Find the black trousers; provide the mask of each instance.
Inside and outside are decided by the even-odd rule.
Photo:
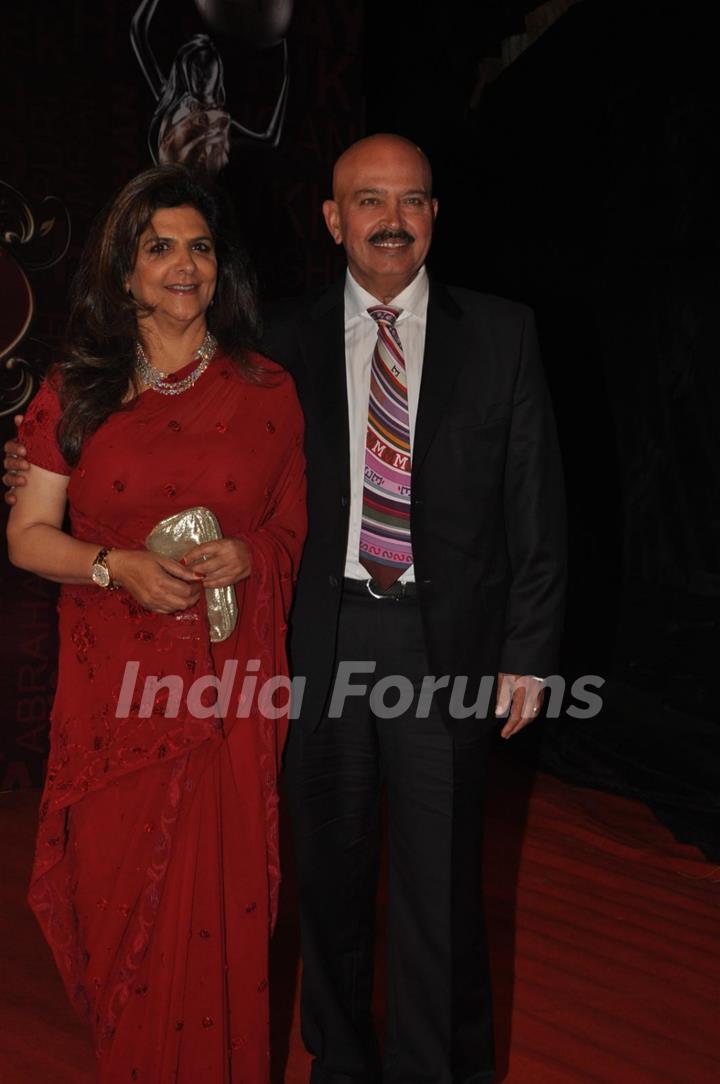
[[[427,667],[417,602],[345,595],[340,618],[337,667],[366,659],[378,664],[373,674],[354,673],[352,684],[368,684],[366,695],[346,697],[341,718],[325,717],[313,733],[294,723],[285,759],[299,882],[303,967],[301,1010],[303,1039],[314,1059],[311,1084],[467,1084],[494,1079],[491,999],[481,894],[481,839],[487,742],[486,723],[479,722],[476,736],[452,739],[434,703],[427,718],[416,718],[416,700],[396,718],[382,718],[377,682],[394,674],[408,678],[417,694]],[[387,792],[389,858],[386,955],[385,1041],[382,1065],[371,1016],[375,896],[378,871],[381,787]],[[383,704],[395,705],[399,693],[387,688]]]

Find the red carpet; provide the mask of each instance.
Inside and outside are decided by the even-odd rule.
[[[642,805],[598,792],[577,789],[540,774],[532,789],[525,772],[501,759],[495,767],[489,806],[486,861],[489,933],[493,958],[500,1078],[511,1084],[648,1084],[713,1084],[720,1079],[719,1027],[720,949],[718,945],[720,870],[706,863],[693,848],[678,845]],[[23,792],[0,796],[5,866],[0,891],[2,930],[0,1008],[0,1084],[93,1084],[92,1057],[83,1031],[67,1005],[49,955],[23,899],[31,858],[38,794]],[[274,1055],[277,1083],[306,1084],[308,1063],[300,1042],[294,1003],[297,952],[292,893],[288,875],[274,949]]]

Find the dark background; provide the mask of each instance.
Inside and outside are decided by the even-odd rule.
[[[547,371],[555,403],[568,483],[571,541],[569,608],[561,674],[605,677],[603,710],[595,719],[546,720],[510,743],[508,751],[570,779],[643,798],[679,836],[720,857],[720,748],[715,674],[719,646],[720,554],[718,387],[714,318],[717,307],[720,179],[714,160],[720,118],[715,59],[704,12],[693,0],[662,3],[581,0],[483,90],[478,83],[484,60],[498,57],[538,3],[529,0],[409,5],[373,0],[297,0],[289,35],[291,85],[286,127],[279,148],[238,147],[221,178],[238,205],[266,297],[300,293],[329,281],[341,268],[319,213],[336,154],[364,132],[395,130],[416,140],[432,158],[441,210],[430,270],[445,280],[523,300],[536,310]],[[135,2],[104,0],[95,4],[41,2],[9,6],[0,17],[3,45],[0,93],[0,179],[18,190],[36,214],[46,195],[59,196],[69,211],[74,233],[67,256],[48,270],[28,271],[37,305],[29,335],[15,351],[39,370],[49,359],[62,329],[67,282],[92,215],[129,177],[150,163],[145,134],[154,103],[129,46],[128,28]],[[8,568],[1,569],[3,600],[0,723],[0,789],[41,784],[55,658],[52,587]],[[242,123],[261,128],[272,109],[280,69],[276,50],[227,55],[228,108]],[[165,1],[161,39],[168,54],[199,27],[193,3]],[[9,209],[0,189],[0,244],[26,267],[55,244],[60,223],[24,245],[6,238]],[[13,429],[5,417],[1,439]]]

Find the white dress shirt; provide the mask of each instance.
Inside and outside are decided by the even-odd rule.
[[[350,466],[350,515],[345,577],[367,581],[368,573],[359,560],[365,457],[372,356],[377,338],[377,324],[367,309],[381,303],[357,283],[348,270],[346,277],[344,296],[345,318],[345,351],[348,401]],[[406,366],[411,453],[413,448],[425,343],[428,296],[429,291],[427,275],[424,266],[409,285],[388,304],[402,310],[395,324],[401,343]],[[411,565],[400,577],[400,582],[414,582],[414,571]]]

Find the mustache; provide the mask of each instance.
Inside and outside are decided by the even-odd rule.
[[[390,230],[382,230],[375,233],[369,237],[369,243],[376,244],[391,241],[400,241],[404,243],[411,244],[415,242],[415,237],[405,230],[400,229],[396,231]]]

